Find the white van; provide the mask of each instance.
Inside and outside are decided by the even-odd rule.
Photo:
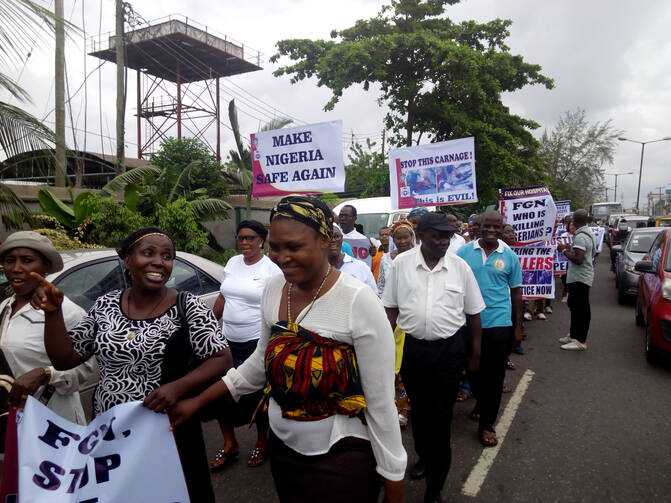
[[[363,234],[369,237],[378,237],[380,228],[391,225],[401,219],[406,218],[411,209],[393,210],[391,203],[391,197],[381,197],[358,199],[353,199],[342,202],[333,208],[334,213],[339,214],[343,206],[350,205],[356,208],[357,212],[357,218],[356,223],[363,225]],[[436,207],[426,207],[430,211],[435,211]]]

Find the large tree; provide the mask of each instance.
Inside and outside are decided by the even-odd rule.
[[[599,200],[603,194],[604,174],[604,167],[613,162],[617,138],[623,132],[614,129],[610,121],[589,123],[584,110],[579,109],[574,112],[567,111],[562,115],[552,131],[543,131],[539,153],[544,165],[555,198],[562,200],[571,200],[574,208],[586,207],[591,203]]]
[[[367,138],[365,147],[357,142],[350,146],[350,151],[348,155],[349,162],[345,167],[346,173],[345,192],[347,196],[366,197],[390,196],[389,174],[389,170],[382,153],[374,151],[376,143]]]
[[[535,157],[536,143],[529,130],[539,126],[534,122],[511,114],[501,101],[501,93],[514,91],[531,84],[541,84],[548,88],[553,86],[553,80],[542,75],[540,66],[525,62],[522,56],[511,54],[505,43],[511,21],[498,19],[485,23],[470,21],[455,23],[445,16],[445,6],[456,4],[460,0],[392,0],[391,6],[384,6],[375,18],[357,21],[353,27],[331,33],[331,40],[284,39],[277,43],[278,52],[270,60],[274,62],[284,55],[295,62],[278,68],[274,75],[290,75],[293,83],[315,76],[318,86],[327,86],[333,94],[324,110],[332,110],[345,90],[356,83],[367,89],[376,82],[380,87],[379,102],[387,105],[386,127],[395,133],[390,140],[397,145],[475,136],[480,196],[494,201],[497,187],[519,183],[535,183],[543,179]]]

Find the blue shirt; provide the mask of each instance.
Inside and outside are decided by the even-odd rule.
[[[459,248],[457,255],[466,261],[471,268],[477,281],[486,306],[485,310],[480,313],[483,328],[512,326],[512,310],[510,288],[522,287],[522,274],[518,256],[509,248],[504,246],[500,240],[499,245],[487,258],[485,251],[479,246],[479,240],[475,240]]]

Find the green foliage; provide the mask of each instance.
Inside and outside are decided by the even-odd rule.
[[[18,230],[22,228],[24,223],[30,220],[31,215],[30,211],[23,202],[13,191],[10,187],[4,184],[0,183],[0,214],[4,225],[7,230]]]
[[[66,232],[53,229],[33,229],[38,233],[43,235],[50,239],[56,249],[61,250],[86,249],[101,248],[103,247],[95,244],[83,243],[76,239],[71,238]]]
[[[345,166],[346,174],[345,192],[349,194],[354,194],[358,197],[364,198],[369,197],[390,196],[389,173],[389,169],[381,153],[373,151],[376,143],[367,138],[365,147],[357,142],[350,146],[350,152],[348,155],[349,164]]]
[[[90,241],[109,247],[115,247],[131,233],[140,228],[150,225],[150,220],[137,213],[130,210],[127,206],[120,202],[108,197],[101,197],[92,202],[96,206],[89,220],[80,228],[80,232]]]
[[[602,123],[589,124],[584,110],[579,109],[574,112],[565,112],[551,132],[544,131],[541,140],[541,146],[539,153],[544,165],[554,197],[559,200],[571,200],[571,208],[587,208],[590,203],[601,200],[603,194],[604,166],[613,163],[617,139],[623,132],[614,129],[610,120]]]
[[[219,264],[225,266],[230,258],[240,253],[239,250],[227,248],[220,252],[218,252],[208,248],[204,251],[200,253],[202,257]]]
[[[47,189],[41,188],[38,192],[38,198],[41,209],[45,214],[54,218],[60,223],[71,236],[74,236],[75,231],[97,211],[97,197],[93,194],[89,192],[82,192],[74,199],[72,191],[73,190],[69,189],[72,201],[72,209],[55,196]]]
[[[171,235],[178,250],[182,250],[187,252],[196,253],[208,242],[207,232],[202,230],[199,226],[196,213],[189,201],[179,197],[177,200],[169,203],[164,207],[159,208],[156,214],[156,224]]]
[[[393,0],[390,6],[385,6],[375,18],[357,21],[354,26],[341,31],[332,31],[330,41],[298,39],[279,41],[272,63],[286,55],[293,63],[276,69],[275,76],[290,75],[292,83],[316,76],[318,86],[327,86],[333,93],[324,108],[331,111],[347,88],[358,83],[366,90],[375,82],[380,88],[379,104],[385,103],[389,110],[385,119],[385,127],[392,132],[391,143],[397,145],[419,144],[422,139],[433,142],[475,136],[479,198],[495,202],[497,188],[523,183],[530,184],[543,180],[542,169],[536,158],[537,143],[528,130],[538,127],[533,121],[511,114],[501,101],[501,93],[514,91],[529,85],[540,84],[549,89],[553,87],[553,80],[542,75],[540,66],[527,63],[520,55],[511,54],[505,43],[511,21],[498,19],[485,23],[470,21],[455,23],[445,16],[445,6],[455,4],[459,0]]]
[[[179,139],[170,137],[161,142],[159,150],[150,156],[150,163],[162,170],[172,166],[180,172],[186,173],[185,179],[180,183],[185,191],[194,191],[203,188],[208,196],[213,198],[222,197],[228,193],[222,173],[223,168],[216,162],[216,158],[202,142],[194,138],[183,137]],[[195,161],[199,162],[188,170],[188,166]]]

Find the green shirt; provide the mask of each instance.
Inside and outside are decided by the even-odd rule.
[[[583,226],[575,232],[571,249],[573,251],[579,249],[584,251],[584,258],[583,263],[579,265],[569,260],[568,264],[567,279],[567,283],[580,282],[585,284],[591,287],[593,282],[594,272],[593,264],[596,239],[588,226]]]

